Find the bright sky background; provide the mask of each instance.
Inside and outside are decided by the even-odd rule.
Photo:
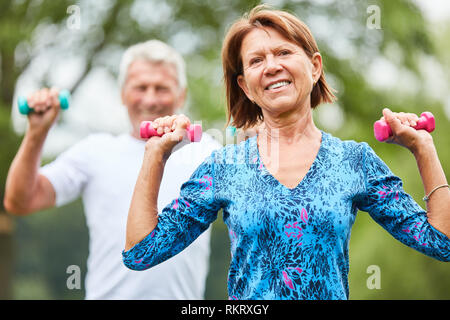
[[[436,21],[434,22],[441,21],[446,19],[450,19],[450,0],[413,0],[423,11],[425,15],[431,22]]]

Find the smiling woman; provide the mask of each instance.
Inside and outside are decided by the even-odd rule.
[[[310,31],[300,20],[286,12],[258,6],[231,26],[225,38],[222,53],[228,104],[228,121],[232,116],[235,127],[245,129],[261,122],[257,135],[237,145],[229,145],[211,154],[182,186],[179,197],[167,205],[158,217],[152,209],[157,201],[159,178],[163,171],[169,143],[162,139],[147,143],[146,154],[129,211],[126,247],[122,259],[130,269],[142,270],[155,266],[183,250],[217,219],[217,214],[222,208],[224,222],[228,226],[231,248],[231,259],[228,277],[229,299],[348,299],[349,245],[350,235],[358,210],[365,211],[389,233],[404,244],[438,260],[450,261],[450,192],[448,188],[432,189],[447,182],[430,135],[427,131],[410,128],[418,116],[383,110],[384,119],[392,129],[393,137],[386,141],[408,148],[416,158],[426,194],[436,190],[428,201],[426,213],[403,189],[402,182],[365,142],[343,141],[317,128],[312,118],[312,109],[323,103],[332,101],[334,96],[324,77],[322,59]],[[170,128],[176,120],[179,127],[183,119],[167,121],[164,127]]]

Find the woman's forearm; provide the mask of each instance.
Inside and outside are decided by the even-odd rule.
[[[129,210],[127,223],[125,251],[127,251],[142,240],[156,227],[158,220],[158,210],[157,205],[159,189],[163,174],[166,160],[162,154],[151,150],[146,150],[142,166],[136,183]]]
[[[431,142],[419,148],[413,153],[416,159],[419,171],[423,182],[425,195],[427,195],[437,186],[448,184],[444,171],[441,164],[434,144]],[[450,190],[447,186],[434,191],[427,202],[427,215],[429,223],[438,230],[450,237]]]

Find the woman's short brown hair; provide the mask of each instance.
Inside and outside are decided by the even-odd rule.
[[[251,31],[256,28],[265,27],[270,27],[278,31],[290,41],[302,47],[307,56],[311,58],[315,52],[319,52],[316,42],[307,26],[295,16],[287,12],[273,9],[265,5],[258,5],[233,24],[228,31],[225,37],[222,49],[222,59],[225,85],[226,87],[228,125],[233,117],[232,124],[237,128],[241,128],[245,129],[254,126],[263,119],[261,108],[247,98],[244,92],[238,85],[237,78],[243,71],[241,52],[241,47],[244,37]],[[332,91],[335,91],[326,83],[323,70],[317,83],[315,84],[311,93],[311,107],[314,108],[323,103],[333,102],[336,98]]]

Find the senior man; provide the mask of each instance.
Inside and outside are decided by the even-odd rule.
[[[141,139],[139,130],[141,121],[172,115],[184,105],[186,98],[186,80],[184,59],[172,48],[157,39],[130,46],[124,54],[120,66],[119,82],[122,102],[127,109],[132,129],[131,133],[115,136],[105,133],[98,133],[89,136],[64,152],[54,161],[40,168],[41,151],[49,130],[54,123],[60,110],[57,89],[42,89],[28,96],[28,105],[35,110],[28,115],[28,128],[18,152],[11,165],[7,179],[4,203],[5,207],[10,213],[21,216],[56,206],[61,206],[82,196],[90,240],[85,283],[86,299],[203,299],[208,270],[210,231],[206,232],[179,255],[148,271],[138,272],[127,269],[123,264],[121,255],[124,245],[127,215],[132,195],[144,154],[145,141]],[[222,146],[210,136],[204,133],[201,142],[189,144],[174,152],[168,159],[159,192],[160,203],[158,207],[162,209],[164,204],[178,195],[181,185],[212,151]]]

